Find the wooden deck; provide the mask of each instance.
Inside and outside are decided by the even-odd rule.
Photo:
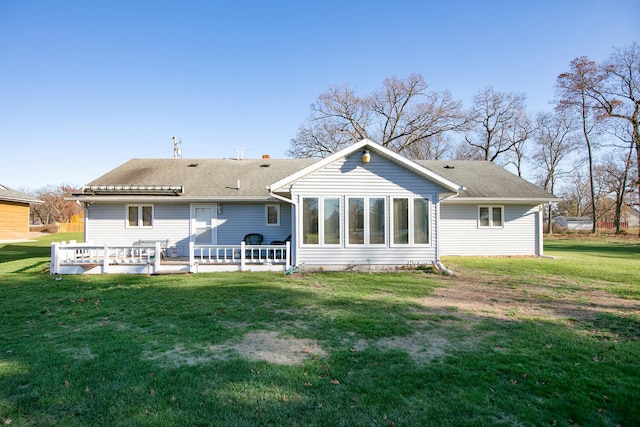
[[[52,243],[50,270],[51,274],[101,274],[105,273],[144,274],[165,274],[169,272],[187,272],[191,273],[225,271],[284,271],[290,268],[290,245],[288,241],[285,245],[247,245],[243,242],[237,245],[197,245],[190,243],[188,257],[169,257],[158,241],[154,246],[128,245],[112,245],[107,243],[100,245],[71,242]]]

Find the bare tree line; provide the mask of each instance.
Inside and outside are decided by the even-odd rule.
[[[490,161],[513,168],[521,177],[525,169],[533,171],[537,184],[546,190],[564,198],[563,202],[549,207],[548,215],[591,216],[595,234],[598,221],[613,221],[619,233],[623,207],[640,201],[640,50],[640,46],[635,42],[628,46],[616,48],[604,62],[597,63],[585,57],[575,58],[569,65],[569,70],[557,76],[555,106],[551,111],[531,113],[526,110],[526,97],[524,93],[502,92],[490,86],[478,91],[467,109],[447,91],[431,91],[421,75],[413,74],[404,79],[393,77],[384,80],[382,88],[362,97],[347,85],[329,87],[310,107],[310,114],[291,141],[287,155],[298,158],[325,157],[363,138],[369,138],[392,150],[414,159],[472,159]]]

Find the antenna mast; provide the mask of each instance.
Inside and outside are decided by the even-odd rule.
[[[181,139],[177,140],[177,139],[174,135],[173,138],[173,159],[182,158],[182,151],[181,147],[182,141]]]

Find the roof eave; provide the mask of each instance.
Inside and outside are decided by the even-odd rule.
[[[257,196],[155,196],[149,195],[145,196],[135,195],[103,195],[99,196],[87,195],[73,195],[64,199],[67,200],[91,203],[101,202],[108,203],[192,203],[204,203],[227,202],[258,202],[275,200],[271,195]]]
[[[42,204],[45,203],[41,200],[35,199],[20,198],[6,197],[2,197],[0,200],[1,201],[13,202],[18,203],[38,204]]]
[[[552,202],[557,202],[562,200],[561,198],[553,197],[530,197],[532,198],[524,197],[472,197],[458,196],[442,202],[445,203],[467,203],[471,204],[484,203],[502,203],[525,204],[537,205]]]

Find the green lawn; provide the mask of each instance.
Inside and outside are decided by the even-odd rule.
[[[419,271],[382,274],[322,273],[288,276],[272,273],[232,273],[165,276],[49,276],[46,272],[50,241],[76,239],[68,234],[30,243],[0,245],[0,421],[7,425],[132,426],[276,426],[561,425],[640,425],[640,245],[637,240],[549,240],[545,252],[558,258],[447,258],[444,263],[458,274],[451,278]],[[454,305],[437,308],[425,303],[441,293],[455,293],[463,281],[491,299],[496,290],[507,291],[537,311],[514,310],[506,316]]]

